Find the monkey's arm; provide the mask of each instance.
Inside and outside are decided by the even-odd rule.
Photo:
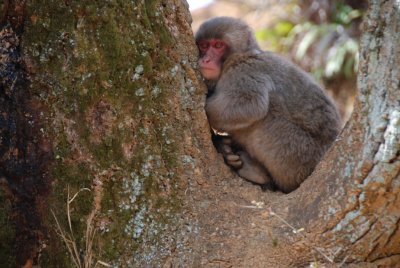
[[[219,81],[213,94],[207,98],[205,109],[211,126],[218,131],[229,132],[246,128],[265,117],[268,111],[269,103],[268,92],[273,90],[273,84],[268,75],[257,73],[239,73],[235,71],[224,73]]]

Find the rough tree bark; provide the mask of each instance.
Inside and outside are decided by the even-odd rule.
[[[0,134],[0,261],[4,267],[31,267],[35,264],[45,267],[90,267],[107,264],[117,267],[301,267],[315,261],[329,265],[347,263],[351,266],[394,266],[400,262],[400,183],[399,179],[400,121],[399,65],[400,61],[400,6],[397,0],[382,1],[371,0],[364,24],[359,79],[360,92],[353,115],[334,145],[309,179],[296,191],[288,195],[262,191],[259,187],[238,178],[227,168],[212,146],[203,108],[206,90],[196,70],[197,53],[190,28],[190,15],[185,1],[94,1],[8,0],[2,4],[0,62]]]

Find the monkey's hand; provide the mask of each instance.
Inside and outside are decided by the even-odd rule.
[[[242,167],[243,163],[239,155],[236,155],[232,153],[233,154],[225,154],[224,157],[226,164],[236,169],[238,169]]]
[[[222,153],[226,164],[236,169],[237,169],[241,168],[242,164],[242,162],[239,155],[235,154],[232,149],[232,138],[227,136],[226,137],[222,137],[221,140],[222,141],[219,146],[219,152]]]

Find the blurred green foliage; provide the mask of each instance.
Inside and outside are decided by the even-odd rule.
[[[357,33],[358,24],[363,13],[362,10],[354,9],[343,1],[332,1],[330,7],[333,11],[330,17],[325,22],[317,24],[308,18],[293,14],[293,19],[287,19],[279,21],[272,27],[267,29],[263,29],[256,32],[257,39],[267,44],[269,50],[286,53],[290,54],[293,59],[304,68],[313,73],[317,79],[330,79],[336,76],[343,76],[347,78],[355,76],[358,65],[359,38]],[[307,13],[302,11],[300,14]]]
[[[263,41],[267,41],[268,43],[269,49],[275,51],[279,51],[283,49],[283,45],[282,38],[286,38],[294,27],[294,23],[287,21],[280,21],[273,26],[275,27],[262,29],[255,33],[257,39]]]

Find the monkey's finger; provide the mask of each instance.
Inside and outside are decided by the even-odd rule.
[[[238,169],[242,167],[243,166],[243,162],[240,160],[236,161],[227,161],[227,164],[232,167],[236,169]]]
[[[234,168],[238,168],[242,167],[243,163],[239,156],[238,155],[230,154],[225,156],[226,163],[230,166]]]
[[[232,150],[231,146],[225,144],[223,145],[222,146],[222,151],[226,154],[232,154]]]
[[[232,143],[232,139],[230,138],[223,138],[222,140],[224,144],[229,145],[233,144]]]
[[[226,156],[225,154],[225,159],[228,161],[240,161],[240,157],[238,155],[232,154],[227,154]]]

